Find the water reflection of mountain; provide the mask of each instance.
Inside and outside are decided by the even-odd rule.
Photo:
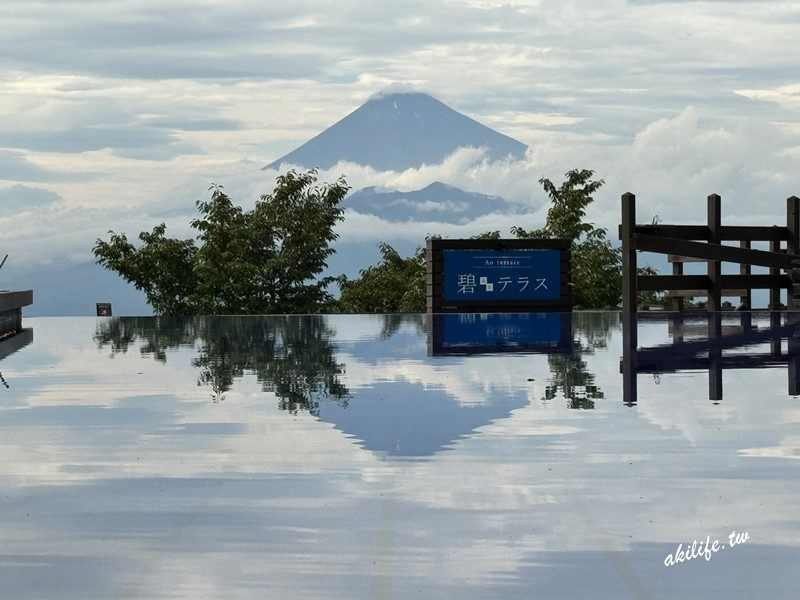
[[[345,433],[358,439],[364,448],[392,456],[430,456],[444,449],[460,438],[493,421],[507,417],[514,410],[527,405],[528,399],[523,390],[493,394],[487,398],[485,404],[463,405],[443,388],[430,387],[418,382],[393,380],[358,389],[352,396],[346,408],[329,403],[320,406],[319,416]]]
[[[118,318],[100,322],[93,337],[100,347],[110,347],[112,353],[124,353],[133,349],[166,363],[169,349],[192,347],[198,353],[191,363],[199,369],[198,384],[211,387],[213,399],[218,400],[246,373],[254,373],[264,390],[276,394],[280,409],[293,412],[306,411],[330,423],[349,436],[356,437],[364,448],[391,456],[429,456],[446,448],[458,439],[491,422],[508,417],[513,410],[524,407],[530,400],[526,386],[510,389],[495,387],[491,381],[461,382],[476,388],[479,401],[465,402],[444,385],[425,381],[424,368],[418,376],[388,375],[389,366],[406,365],[411,373],[426,361],[425,318],[419,315],[386,315],[374,334],[334,343],[333,321],[341,328],[351,319],[368,320],[374,317],[281,316],[158,318]],[[542,400],[563,396],[571,408],[594,408],[594,399],[604,397],[582,357],[604,344],[617,320],[604,315],[580,315],[574,321],[575,335],[567,354],[547,355],[551,373]],[[344,364],[336,353],[344,353],[372,371],[373,381],[351,389],[344,384]],[[436,357],[437,367],[457,366],[465,357]]]
[[[446,390],[412,382],[394,379],[354,391],[346,411],[326,404],[320,408],[320,417],[335,424],[341,430],[358,438],[366,448],[397,456],[432,455],[487,423],[508,417],[513,410],[524,407],[530,399],[522,389],[498,391],[484,394],[484,403],[462,404]],[[605,397],[584,357],[607,345],[613,329],[619,325],[619,315],[615,313],[575,313],[572,318],[572,327],[566,349],[557,343],[558,351],[541,351],[547,358],[551,373],[544,390],[545,401],[560,396],[564,398],[569,408],[580,409],[594,408],[594,400]],[[425,330],[430,331],[432,323],[422,321],[419,315],[393,315],[385,317],[380,341],[374,339],[356,340],[346,350],[361,360],[377,366],[407,353],[410,347],[421,353],[419,341]],[[433,364],[445,367],[480,358],[475,347],[470,347],[471,356],[436,356]],[[495,344],[487,344],[487,353],[494,354]],[[524,319],[535,324],[536,319]],[[491,326],[491,319],[484,319]]]
[[[328,403],[320,407],[319,416],[345,433],[354,436],[364,448],[391,456],[430,456],[448,447],[460,438],[493,421],[505,418],[514,410],[525,406],[529,400],[525,390],[494,389],[491,382],[461,382],[468,387],[473,385],[480,390],[480,401],[465,403],[439,382],[425,380],[429,367],[444,369],[456,368],[462,359],[458,357],[442,357],[430,364],[426,348],[426,331],[430,328],[429,317],[417,314],[380,316],[380,333],[351,340],[340,345],[341,349],[362,365],[367,365],[374,379],[372,383],[353,389],[346,409]],[[378,319],[371,316],[357,318]]]

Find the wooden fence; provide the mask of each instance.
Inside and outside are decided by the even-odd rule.
[[[786,226],[723,226],[721,222],[721,197],[715,193],[707,197],[707,225],[636,224],[636,200],[633,193],[625,193],[621,199],[621,222],[619,233],[622,244],[623,379],[627,382],[623,396],[629,400],[636,397],[637,350],[638,334],[637,325],[638,291],[690,291],[703,292],[708,296],[707,309],[711,315],[722,309],[722,296],[734,293],[742,299],[743,308],[751,309],[751,289],[770,289],[769,309],[775,311],[781,309],[780,292],[787,289],[787,307],[793,310],[800,310],[800,199],[794,195],[786,200]],[[682,261],[673,262],[673,275],[638,275],[637,250],[698,259],[707,263],[707,275],[684,275]],[[718,347],[716,340],[722,336],[720,319],[713,319],[709,321],[708,336],[711,349]],[[722,275],[721,262],[731,262],[740,264],[739,274]],[[752,249],[752,242],[769,242],[769,251]],[[769,273],[752,275],[751,266],[769,267]],[[723,245],[723,242],[738,242],[738,246]],[[711,390],[710,396],[718,395]]]
[[[625,313],[635,312],[637,308],[637,295],[639,291],[694,291],[708,296],[707,308],[710,312],[721,311],[723,295],[739,295],[747,309],[751,308],[751,289],[770,289],[770,310],[780,310],[780,289],[788,290],[787,306],[791,309],[800,309],[800,284],[796,290],[793,282],[800,281],[800,262],[792,264],[799,259],[800,229],[800,198],[793,196],[787,199],[787,226],[722,226],[721,221],[721,197],[715,193],[707,197],[707,225],[694,225],[636,224],[635,196],[629,192],[622,196],[622,219],[620,229],[623,262],[622,307]],[[707,275],[683,275],[683,261],[673,260],[673,275],[637,276],[637,251],[646,251],[707,261]],[[739,275],[722,275],[721,262],[740,263]],[[751,249],[752,242],[770,242],[770,251]],[[764,266],[770,269],[769,274],[751,274],[751,266]],[[738,241],[738,246],[722,245],[727,241]],[[795,280],[792,276],[793,270],[799,275]]]

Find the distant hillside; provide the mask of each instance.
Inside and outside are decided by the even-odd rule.
[[[375,187],[369,187],[356,191],[345,199],[343,206],[348,209],[352,209],[360,213],[374,215],[390,221],[432,221],[457,224],[466,223],[478,217],[500,210],[508,212],[509,206],[502,198],[473,192],[467,192],[440,182],[435,182],[420,190],[405,192],[390,190],[382,191]]]
[[[264,168],[279,168],[281,164],[289,163],[308,168],[329,168],[341,160],[370,166],[379,171],[393,170],[399,171],[427,164],[437,164],[460,147],[485,148],[489,157],[494,160],[510,157],[521,160],[525,155],[528,146],[479,123],[452,109],[429,95],[421,93],[394,93],[375,97],[333,125],[288,154]]]
[[[116,274],[92,262],[49,269],[23,269],[13,265],[6,265],[3,269],[2,287],[6,289],[34,289],[34,303],[23,309],[23,316],[91,316],[96,315],[96,302],[111,302],[114,315],[146,316],[152,314],[152,310],[147,304],[143,292],[139,291]]]

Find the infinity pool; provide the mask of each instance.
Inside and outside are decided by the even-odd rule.
[[[0,597],[17,599],[72,598],[397,598],[796,598],[800,587],[800,398],[790,395],[793,364],[777,357],[792,341],[757,336],[726,348],[721,362],[702,349],[704,322],[671,323],[655,317],[638,323],[638,347],[661,349],[636,378],[636,402],[623,403],[622,334],[618,313],[580,313],[554,320],[530,315],[521,322],[483,315],[433,324],[424,316],[229,317],[181,319],[129,318],[26,318],[34,341],[0,361]],[[709,363],[724,368],[722,398],[710,400]],[[725,316],[721,333],[736,336],[743,325]],[[749,328],[768,333],[770,318],[755,316]]]

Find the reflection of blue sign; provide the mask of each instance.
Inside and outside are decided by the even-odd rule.
[[[571,323],[569,313],[551,313],[454,314],[432,315],[433,354],[526,351],[563,352],[569,349],[571,337]]]
[[[443,298],[449,301],[492,300],[558,300],[561,295],[560,265],[561,253],[557,250],[444,250],[443,255],[443,267],[444,275]]]

